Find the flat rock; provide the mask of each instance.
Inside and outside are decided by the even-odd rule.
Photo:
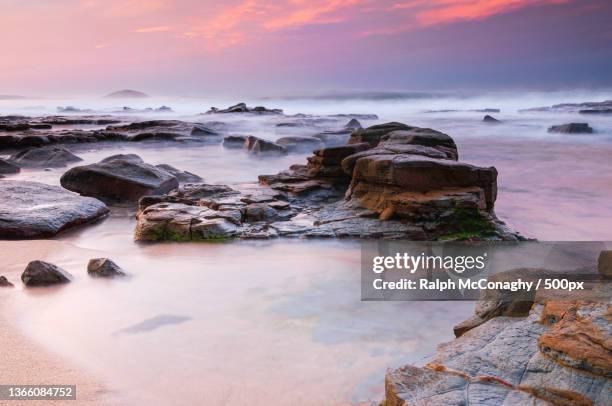
[[[7,239],[16,239],[50,237],[69,228],[96,220],[106,215],[108,210],[104,203],[94,198],[78,196],[60,187],[52,186],[36,182],[2,180],[0,184],[0,238]]]
[[[21,279],[24,284],[29,287],[36,286],[45,286],[57,284],[62,284],[71,282],[72,278],[72,275],[56,265],[42,261],[36,260],[30,262],[22,274]]]
[[[110,156],[95,164],[73,167],[61,176],[60,181],[63,187],[86,196],[92,196],[111,201],[117,201],[121,202],[128,201],[136,202],[141,196],[163,194],[178,187],[179,182],[175,176],[167,171],[146,163],[139,156],[132,154]]]
[[[10,157],[10,162],[21,167],[32,168],[64,167],[71,163],[82,161],[83,160],[67,149],[60,146],[47,146],[45,147],[31,147],[16,153]]]
[[[593,133],[593,128],[587,123],[567,123],[569,124],[558,125],[552,126],[548,128],[548,132],[551,133],[580,134],[583,133],[588,134]]]
[[[113,261],[107,258],[95,258],[89,260],[87,268],[88,274],[95,277],[102,277],[107,278],[111,277],[126,276],[126,272]]]

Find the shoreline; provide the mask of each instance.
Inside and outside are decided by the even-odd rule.
[[[0,268],[5,276],[16,286],[12,288],[3,288],[0,292],[0,345],[2,349],[2,379],[0,384],[33,385],[47,385],[51,384],[66,385],[76,385],[77,400],[79,405],[111,405],[122,404],[117,400],[111,399],[110,392],[101,381],[90,372],[76,365],[69,359],[54,353],[43,345],[36,342],[21,329],[17,321],[18,315],[8,313],[14,306],[7,305],[11,294],[18,294],[20,289],[20,274],[28,261],[45,257],[54,251],[63,242],[44,240],[31,240],[29,241],[1,241],[0,246]],[[54,400],[53,405],[75,405],[74,400]],[[5,401],[11,405],[26,405],[33,401]],[[0,400],[0,405],[6,402]]]

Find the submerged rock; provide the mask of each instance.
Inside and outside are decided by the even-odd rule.
[[[77,192],[85,196],[92,196],[111,201],[123,202],[127,201],[136,202],[141,196],[163,194],[177,188],[179,183],[176,177],[167,171],[146,163],[139,156],[132,154],[123,155],[119,154],[108,157],[97,163],[88,165],[74,167],[63,174],[60,180],[62,186],[69,190]]]
[[[95,258],[90,260],[89,260],[87,268],[88,274],[95,277],[109,277],[126,276],[125,271],[121,268],[114,262],[107,258]]]
[[[16,153],[9,158],[11,162],[21,167],[37,168],[60,167],[64,167],[71,163],[82,161],[83,160],[67,149],[60,146],[48,146],[46,147],[31,147]]]
[[[21,279],[24,284],[29,287],[34,286],[44,286],[58,284],[69,283],[72,279],[72,275],[55,265],[44,261],[35,260],[30,262],[22,274]]]
[[[482,121],[488,123],[501,123],[501,121],[497,119],[490,115],[485,115]]]
[[[567,123],[569,124],[558,125],[552,126],[548,128],[548,133],[564,133],[568,134],[593,133],[593,128],[590,127],[588,123]]]
[[[250,108],[244,103],[239,103],[224,109],[219,109],[215,107],[211,107],[205,114],[217,114],[240,113],[268,114],[283,114],[283,110],[279,109],[270,109],[260,106]]]
[[[108,210],[104,203],[94,198],[82,197],[69,192],[62,188],[35,182],[2,180],[0,184],[0,238],[9,239],[16,239],[50,237],[69,228],[96,220],[106,215]]]
[[[10,282],[9,282],[5,276],[0,276],[0,288],[7,287],[14,287],[14,285]]]

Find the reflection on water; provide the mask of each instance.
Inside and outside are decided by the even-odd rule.
[[[436,344],[451,338],[453,324],[466,318],[473,311],[470,303],[404,303],[360,302],[360,244],[354,241],[303,241],[237,242],[218,244],[135,244],[132,239],[134,223],[133,208],[114,208],[110,217],[96,224],[57,236],[62,245],[48,258],[75,275],[76,280],[67,287],[18,291],[10,305],[12,313],[19,314],[22,327],[41,343],[95,371],[124,396],[129,404],[169,404],[185,398],[189,404],[328,404],[373,403],[381,400],[385,368],[416,361],[435,349]],[[349,101],[339,102],[269,101],[261,103],[269,107],[287,107],[288,113],[377,113],[382,121],[394,120],[445,131],[456,139],[462,161],[497,167],[499,174],[498,215],[524,234],[544,240],[612,240],[612,170],[612,117],[587,117],[596,134],[584,136],[546,134],[547,126],[586,119],[573,114],[515,114],[516,109],[573,100],[548,100],[527,96],[520,99],[423,100],[399,102]],[[146,143],[72,146],[87,164],[117,153],[136,153],[152,164],[164,163],[198,174],[210,183],[254,182],[259,174],[275,173],[305,159],[307,154],[262,158],[251,157],[240,150],[226,150],[218,145],[187,145]],[[88,258],[108,256],[133,275],[120,280],[91,280],[85,272]],[[276,128],[269,117],[237,122],[238,131],[270,139],[292,134]],[[422,113],[428,109],[501,107],[501,125],[482,124],[482,113]],[[29,170],[8,177],[57,184],[65,168],[47,171]],[[163,102],[176,108],[175,117],[204,110],[193,100],[186,104]],[[208,116],[189,116],[196,121],[207,121]]]

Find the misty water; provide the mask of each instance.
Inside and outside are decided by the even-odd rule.
[[[75,281],[68,286],[48,289],[22,290],[11,298],[9,311],[19,315],[18,322],[23,331],[45,347],[98,374],[101,380],[127,403],[167,404],[188,398],[184,403],[231,404],[375,404],[382,399],[385,369],[421,360],[439,344],[452,338],[452,325],[468,317],[474,305],[460,302],[360,302],[360,245],[359,241],[304,240],[236,241],[227,243],[137,244],[131,239],[135,222],[132,208],[114,207],[110,216],[99,223],[56,236],[57,248],[45,258],[75,275]],[[375,113],[380,119],[362,124],[395,121],[444,131],[456,140],[461,161],[495,167],[499,170],[497,215],[525,235],[543,240],[612,240],[612,117],[551,113],[517,113],[518,109],[559,103],[611,99],[603,94],[540,93],[394,100],[317,100],[289,99],[247,100],[249,105],[261,104],[293,114]],[[211,184],[256,181],[258,174],[273,174],[295,163],[305,163],[306,154],[259,158],[215,145],[142,142],[70,146],[87,164],[117,153],[136,153],[152,164],[164,163],[198,174]],[[231,118],[197,115],[212,105],[227,106],[235,101],[179,98],[175,99],[150,99],[129,105],[136,108],[170,105],[176,112],[137,118],[176,118],[194,121],[232,120],[238,134],[251,134],[272,140],[287,135],[309,135],[307,131],[275,128],[271,117]],[[83,99],[1,101],[1,113],[54,114],[55,105],[67,105],[111,112],[116,106],[105,100]],[[86,262],[93,257],[111,257],[133,276],[121,281],[90,280],[85,271]],[[57,184],[65,168],[48,170],[26,170],[8,177]],[[548,134],[549,125],[588,121],[596,133],[589,135]],[[504,122],[493,125],[481,122],[484,113],[466,112],[429,113],[425,110],[499,108],[502,112],[492,114]],[[22,269],[26,264],[14,263],[14,269]]]

